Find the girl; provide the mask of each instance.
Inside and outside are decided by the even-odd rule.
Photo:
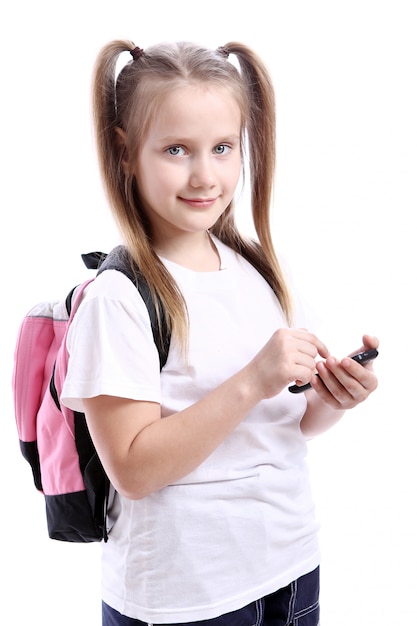
[[[214,51],[185,43],[141,49],[126,41],[113,41],[99,53],[94,80],[94,111],[99,160],[109,200],[130,256],[149,283],[156,303],[161,303],[172,338],[167,362],[161,372],[146,307],[134,284],[121,272],[111,270],[101,273],[89,287],[68,334],[69,367],[62,400],[68,407],[85,412],[93,440],[116,493],[111,511],[112,531],[103,548],[103,625],[195,624],[217,626],[318,625],[319,616],[319,554],[317,530],[306,465],[306,440],[336,424],[346,410],[365,400],[378,384],[370,366],[363,367],[349,358],[336,360],[317,336],[300,326],[288,286],[273,249],[269,213],[275,165],[275,102],[270,76],[260,58],[245,45],[233,43]],[[250,241],[239,234],[234,221],[233,200],[242,172],[246,146],[250,172],[252,212],[259,242]],[[286,387],[310,382],[313,389],[293,396]],[[129,51],[133,57],[115,78],[120,54]],[[377,348],[378,340],[364,335],[363,348]]]

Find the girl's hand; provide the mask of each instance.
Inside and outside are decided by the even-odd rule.
[[[295,380],[299,384],[304,384],[310,381],[316,369],[316,359],[318,355],[325,359],[330,356],[328,349],[315,335],[304,329],[280,329],[275,332],[267,343],[255,357],[249,365],[254,386],[258,389],[261,400],[273,397]]]
[[[333,408],[339,410],[350,409],[362,402],[377,388],[378,382],[373,370],[372,361],[362,365],[347,357],[339,361],[332,356],[324,361],[316,363],[317,372],[319,376],[313,376],[310,382],[312,387],[324,402]],[[379,342],[377,338],[366,335],[363,338],[363,346],[358,350],[352,353],[352,355],[363,350],[378,348]]]

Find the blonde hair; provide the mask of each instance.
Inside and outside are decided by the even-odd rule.
[[[124,130],[130,162],[134,162],[150,126],[154,115],[170,91],[182,85],[196,84],[213,85],[228,90],[238,105],[242,117],[241,140],[242,149],[247,143],[250,172],[252,216],[259,243],[242,236],[238,231],[234,217],[232,201],[210,231],[227,245],[247,259],[267,281],[277,296],[289,323],[292,311],[290,293],[273,247],[270,223],[270,210],[275,169],[275,99],[273,85],[266,66],[252,50],[243,44],[232,42],[217,50],[210,50],[191,43],[162,44],[142,50],[129,41],[117,40],[105,45],[97,57],[93,82],[93,110],[99,162],[102,176],[113,214],[132,258],[149,284],[154,299],[165,316],[168,327],[183,346],[188,336],[187,311],[181,292],[153,249],[150,226],[140,199],[140,193],[134,176],[123,171],[122,163],[126,155],[121,145],[117,129]],[[134,58],[115,76],[120,54],[130,52]],[[238,68],[227,59],[229,54],[235,54],[239,64]]]

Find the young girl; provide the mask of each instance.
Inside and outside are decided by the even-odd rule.
[[[161,372],[147,309],[134,284],[121,271],[103,271],[89,287],[68,334],[69,367],[62,400],[68,407],[85,412],[91,435],[115,491],[109,540],[103,546],[103,625],[192,624],[219,626],[318,625],[319,615],[319,553],[317,530],[306,464],[306,440],[333,426],[347,410],[365,399],[378,386],[372,369],[347,358],[336,360],[317,336],[305,329],[293,309],[290,291],[274,251],[268,220],[275,165],[275,108],[273,87],[265,65],[251,49],[235,42],[213,51],[185,43],[141,49],[127,41],[113,41],[98,56],[94,82],[94,108],[99,160],[109,200],[130,256],[149,283],[156,303],[160,303],[172,335],[167,362]],[[233,204],[247,148],[252,209],[258,243],[242,237],[236,228]],[[294,382],[313,386],[307,393],[291,394],[286,388]],[[127,52],[133,57],[115,77],[120,54]],[[364,335],[362,348],[377,348],[378,340]]]

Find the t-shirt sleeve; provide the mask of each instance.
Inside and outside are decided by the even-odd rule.
[[[75,315],[67,336],[67,347],[69,355],[68,368],[61,396],[61,402],[69,408],[83,412],[82,399],[104,395],[114,396],[138,400],[151,401],[160,403],[160,373],[158,352],[153,339],[149,316],[145,303],[133,283],[119,271],[107,270],[91,283]]]

